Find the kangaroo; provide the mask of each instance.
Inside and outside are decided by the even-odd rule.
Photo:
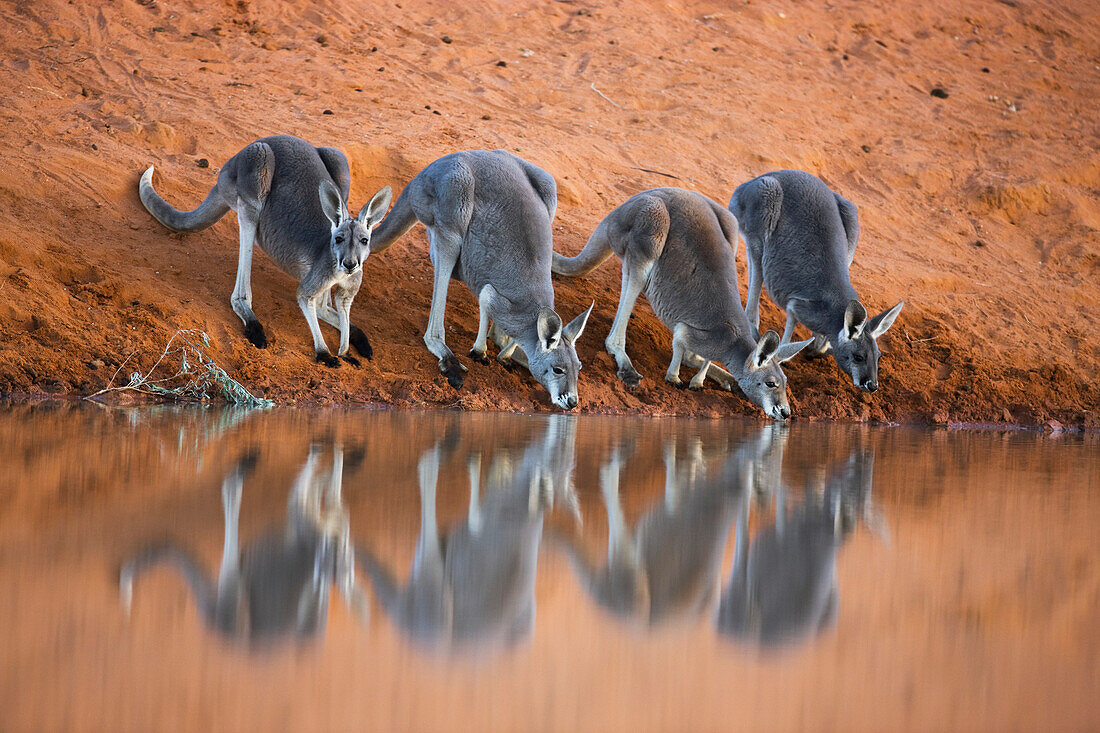
[[[776,524],[763,530],[750,542],[748,538],[748,505],[739,516],[734,561],[728,587],[724,590],[717,616],[718,632],[749,644],[769,648],[799,643],[823,632],[835,623],[838,605],[836,554],[853,529],[860,514],[872,525],[871,490],[873,478],[873,455],[857,451],[830,478],[821,493],[806,491],[801,507],[789,518],[782,493],[776,494]]]
[[[551,281],[552,224],[557,204],[556,184],[551,174],[504,150],[456,152],[434,161],[414,177],[401,194],[391,213],[384,219],[371,244],[372,253],[384,250],[420,220],[427,228],[434,273],[432,302],[424,342],[439,361],[439,368],[454,389],[461,388],[466,370],[445,343],[444,316],[449,280],[453,277],[464,282],[479,301],[480,317],[478,333],[469,357],[487,365],[486,348],[492,322],[494,339],[501,348],[497,358],[504,365],[521,364],[548,390],[553,403],[569,411],[578,404],[577,379],[581,366],[574,347],[584,328],[593,306],[566,325],[554,310],[554,293]]]
[[[535,616],[535,581],[544,514],[556,494],[569,492],[575,437],[575,418],[552,415],[544,437],[530,445],[510,473],[489,485],[486,498],[480,497],[480,463],[475,456],[468,464],[471,490],[468,517],[440,538],[435,512],[436,492],[443,440],[422,454],[418,467],[421,502],[421,526],[411,573],[403,588],[367,548],[356,548],[362,565],[372,579],[375,597],[401,631],[415,642],[441,653],[464,652],[476,647],[482,650],[513,646],[532,635]]]
[[[120,573],[120,587],[124,608],[130,611],[135,577],[161,561],[176,565],[189,585],[206,625],[229,639],[257,645],[292,636],[303,641],[322,633],[327,619],[330,586],[334,584],[361,622],[366,622],[370,612],[366,596],[356,579],[348,516],[343,507],[341,495],[343,452],[339,445],[334,448],[333,467],[323,491],[316,473],[320,448],[314,445],[289,495],[286,524],[272,529],[239,551],[238,526],[243,481],[256,462],[254,456],[245,456],[224,479],[222,490],[225,531],[221,566],[216,585],[209,580],[194,555],[172,544],[149,548],[123,564]]]
[[[622,447],[615,447],[600,470],[599,483],[608,518],[609,534],[607,560],[605,567],[597,570],[575,543],[564,539],[564,547],[585,591],[599,604],[616,615],[649,628],[673,622],[691,621],[713,609],[718,597],[722,557],[740,503],[745,499],[736,471],[740,458],[730,461],[719,476],[697,487],[695,475],[703,465],[701,448],[697,442],[687,461],[677,464],[675,439],[665,442],[664,457],[666,472],[665,499],[652,509],[631,529],[626,525],[619,494],[619,480],[625,457]]]
[[[250,278],[253,247],[257,242],[279,267],[298,281],[297,299],[312,335],[316,360],[328,367],[338,367],[341,361],[331,354],[319,328],[318,317],[340,331],[338,355],[354,365],[359,362],[348,354],[349,344],[370,361],[374,352],[363,330],[350,323],[350,308],[362,282],[362,264],[369,253],[371,233],[385,213],[392,195],[390,187],[381,188],[355,218],[349,215],[346,204],[350,189],[350,170],[345,154],[333,147],[315,147],[301,139],[286,134],[258,139],[228,160],[219,173],[217,182],[197,209],[187,212],[174,209],[152,187],[153,165],[146,170],[140,179],[139,192],[143,205],[156,220],[175,232],[193,232],[212,226],[232,208],[237,214],[239,229],[239,261],[231,305],[244,324],[246,337],[256,348],[266,348],[267,336],[251,307],[252,295]]]
[[[673,332],[672,359],[664,379],[675,386],[683,386],[678,373],[683,360],[700,369],[687,386],[701,390],[708,375],[729,392],[735,382],[746,396],[774,419],[786,419],[792,414],[786,394],[787,381],[780,364],[793,356],[811,341],[781,344],[778,335],[769,331],[762,339],[753,333],[741,303],[735,265],[738,224],[734,216],[706,196],[676,188],[661,188],[639,193],[610,213],[597,227],[580,253],[570,259],[554,253],[552,268],[555,274],[570,276],[587,274],[614,253],[622,259],[622,286],[617,312],[605,345],[617,362],[619,378],[634,388],[641,380],[626,352],[626,326],[636,301],[643,289],[658,318]],[[725,371],[712,362],[724,364]]]
[[[861,389],[872,393],[878,389],[878,364],[880,352],[876,341],[891,327],[904,305],[903,301],[870,319],[848,277],[860,232],[855,204],[831,191],[819,178],[799,170],[784,170],[762,175],[736,188],[728,208],[740,220],[748,257],[748,316],[755,334],[759,327],[759,303],[762,283],[773,301],[787,312],[782,344],[790,343],[796,323],[801,322],[814,333],[814,351],[820,355],[831,351],[839,368]]]

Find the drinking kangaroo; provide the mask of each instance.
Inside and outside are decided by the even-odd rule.
[[[479,332],[469,356],[487,365],[486,347],[492,321],[493,337],[501,348],[497,358],[502,364],[521,363],[547,389],[553,403],[567,410],[578,405],[577,380],[581,366],[573,345],[583,331],[592,307],[566,325],[554,310],[554,293],[551,281],[552,223],[557,203],[556,184],[551,174],[505,151],[457,151],[430,164],[413,178],[377,231],[370,248],[374,253],[385,249],[420,220],[427,229],[434,272],[434,284],[425,344],[439,360],[440,370],[455,389],[461,388],[466,370],[445,343],[444,318],[449,280],[453,277],[464,282],[478,299],[480,310]]]
[[[617,312],[605,345],[618,364],[618,377],[632,387],[642,379],[625,352],[627,323],[638,296],[643,290],[659,319],[673,332],[672,359],[664,379],[680,387],[679,369],[683,360],[700,369],[688,386],[701,390],[707,375],[729,391],[735,381],[745,395],[774,419],[786,419],[792,413],[786,395],[786,378],[779,364],[793,357],[811,341],[781,344],[777,334],[770,331],[758,339],[740,302],[735,263],[738,223],[735,217],[711,199],[683,189],[661,188],[639,193],[610,213],[597,227],[580,254],[570,259],[554,253],[552,272],[573,277],[591,272],[614,252],[622,261],[622,286]],[[725,371],[711,362],[719,362],[730,371]]]
[[[871,393],[877,390],[879,350],[876,340],[890,328],[902,309],[904,301],[870,319],[848,277],[860,233],[856,206],[829,189],[819,178],[799,170],[784,170],[763,175],[737,187],[728,207],[741,223],[748,256],[748,286],[747,309],[754,333],[758,333],[761,284],[765,285],[772,300],[786,311],[787,317],[782,343],[789,343],[796,323],[801,322],[814,333],[814,350],[821,355],[831,350],[839,369],[850,375],[856,386]]]
[[[246,336],[257,348],[266,348],[267,337],[253,310],[250,279],[253,245],[257,243],[283,270],[299,281],[297,300],[312,334],[317,361],[334,368],[341,362],[331,354],[319,328],[318,318],[340,330],[338,355],[353,363],[358,362],[347,354],[350,345],[369,360],[373,351],[364,332],[350,323],[350,307],[362,281],[362,264],[368,255],[372,228],[382,220],[392,195],[388,186],[378,192],[355,218],[349,215],[346,204],[350,189],[350,169],[344,153],[332,147],[315,147],[300,138],[282,135],[259,139],[232,157],[219,172],[218,181],[198,208],[184,212],[171,207],[152,187],[153,166],[149,167],[141,177],[139,192],[143,205],[158,222],[177,232],[197,231],[213,225],[231,209],[237,213],[239,229],[239,256],[236,282],[231,299],[232,308],[244,323]]]

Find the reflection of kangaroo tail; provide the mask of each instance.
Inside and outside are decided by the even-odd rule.
[[[213,623],[215,618],[216,592],[211,582],[205,575],[201,567],[191,554],[173,545],[160,545],[144,550],[123,564],[119,574],[120,596],[124,608],[128,614],[132,603],[133,583],[137,576],[153,566],[163,562],[173,565],[181,572],[194,597],[198,610],[206,621]]]
[[[370,579],[376,600],[391,616],[396,612],[400,594],[400,589],[392,573],[382,565],[369,549],[363,546],[355,545],[355,560]]]

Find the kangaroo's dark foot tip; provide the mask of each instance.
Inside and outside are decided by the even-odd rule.
[[[486,353],[472,349],[468,352],[468,356],[476,362],[483,365],[490,365],[490,360]]]
[[[466,370],[460,362],[453,355],[440,360],[440,368],[442,373],[446,378],[451,387],[457,390],[462,387]]]
[[[618,373],[618,377],[631,390],[638,388],[642,380],[642,376],[636,372],[621,372]]]
[[[340,358],[352,365],[358,367],[362,365],[359,359],[349,354],[342,355]]]
[[[703,386],[701,385],[694,385],[690,383],[686,386],[689,390],[698,392],[703,390]]]
[[[373,350],[367,337],[361,329],[355,326],[351,326],[349,336],[349,342],[355,348],[358,353],[369,361],[373,359]]]
[[[317,352],[315,356],[317,362],[322,364],[327,367],[332,368],[336,368],[340,366],[340,359],[327,352]]]
[[[256,348],[263,349],[267,347],[267,338],[264,330],[259,321],[246,324],[244,332],[246,337]]]

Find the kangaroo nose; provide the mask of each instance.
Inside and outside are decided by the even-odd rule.
[[[872,393],[878,390],[878,386],[877,381],[871,381],[869,380],[862,383],[861,387],[868,392]]]
[[[565,399],[565,403],[566,409],[570,410],[576,407],[579,401],[577,396],[573,395],[567,395]]]
[[[778,408],[778,412],[782,419],[788,419],[792,414],[791,410],[789,406],[781,406]]]
[[[341,263],[345,269],[349,271],[354,271],[359,265],[358,261],[351,259],[346,259]]]

